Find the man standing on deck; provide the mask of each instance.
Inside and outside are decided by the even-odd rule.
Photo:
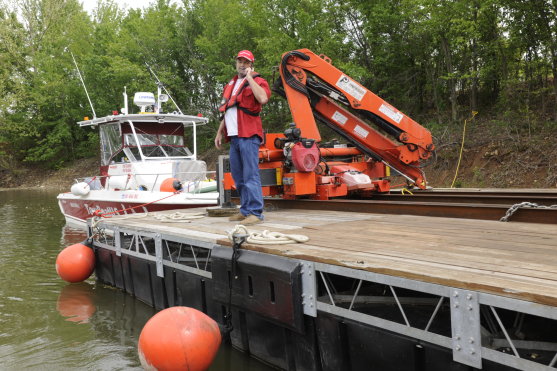
[[[258,157],[259,147],[263,140],[262,122],[259,115],[263,104],[267,103],[271,95],[268,82],[253,70],[254,56],[249,50],[241,50],[236,57],[236,67],[237,75],[224,87],[223,98],[219,109],[222,113],[221,120],[215,139],[215,147],[221,149],[223,137],[230,142],[230,164],[232,176],[240,196],[241,204],[239,213],[230,217],[231,221],[238,221],[244,225],[251,225],[259,223],[263,220],[263,199],[258,164]]]

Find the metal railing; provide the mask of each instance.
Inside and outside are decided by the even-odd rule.
[[[146,174],[140,173],[112,175],[101,175],[90,177],[76,178],[75,183],[83,182],[89,185],[91,190],[112,190],[116,189],[121,190],[139,190],[155,192],[162,182],[169,177],[175,177],[183,182],[184,192],[191,193],[201,193],[202,187],[200,187],[201,183],[210,179],[209,176],[215,174],[215,171],[206,171],[204,172],[175,172]],[[125,179],[125,183],[120,187],[111,186],[111,179],[117,179],[119,182]],[[146,182],[140,177],[154,177],[154,179],[147,184],[141,184]],[[189,181],[182,181],[182,179],[194,179]]]

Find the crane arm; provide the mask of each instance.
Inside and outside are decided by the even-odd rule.
[[[421,188],[425,188],[425,180],[421,171],[418,167],[421,161],[428,159],[432,154],[434,147],[430,132],[416,122],[333,66],[328,58],[319,56],[307,49],[300,49],[283,54],[280,72],[283,87],[295,125],[301,129],[303,137],[314,139],[319,142],[321,138],[315,118],[324,123],[358,147],[363,152],[376,160],[381,161],[393,168]],[[389,135],[392,139],[378,132],[375,127]],[[315,80],[308,73],[320,79]],[[375,128],[367,123],[372,122]]]

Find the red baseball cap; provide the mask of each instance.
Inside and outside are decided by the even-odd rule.
[[[240,58],[244,58],[252,62],[254,61],[254,57],[251,51],[247,50],[243,50],[239,52],[236,59]]]

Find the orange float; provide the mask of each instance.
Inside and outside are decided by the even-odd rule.
[[[168,178],[164,180],[163,180],[160,186],[160,191],[163,192],[175,192],[182,189],[182,184],[179,179],[175,178]]]
[[[217,352],[221,342],[221,334],[217,323],[205,314],[195,309],[187,307],[172,307],[161,311],[151,318],[145,325],[140,334],[138,345],[139,358],[144,369],[157,370],[179,370],[199,371],[206,370],[211,364]]]
[[[76,243],[78,244],[71,245],[67,247],[59,253],[56,262],[56,270],[59,276],[64,280],[71,283],[80,282],[88,278],[92,273],[95,266],[95,256],[93,250],[83,243]]]

